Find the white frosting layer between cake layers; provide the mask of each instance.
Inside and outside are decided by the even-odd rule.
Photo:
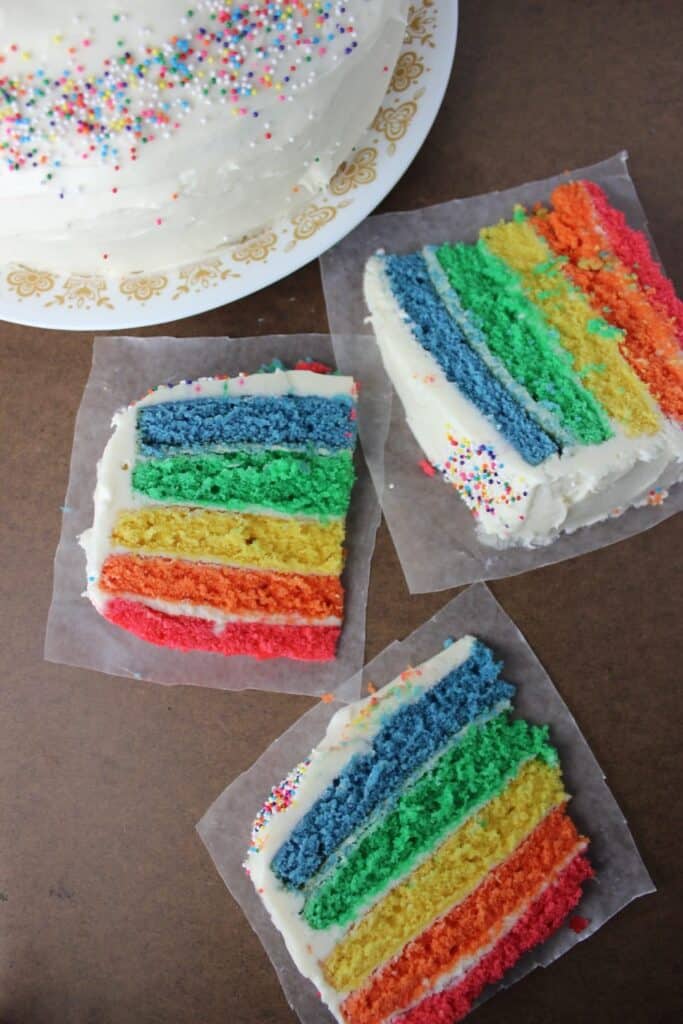
[[[342,618],[332,616],[314,619],[296,614],[233,614],[223,612],[212,606],[199,604],[188,601],[171,601],[132,594],[121,593],[116,596],[128,600],[135,601],[149,608],[171,615],[196,617],[212,622],[217,635],[222,633],[226,625],[237,622],[243,623],[256,622],[265,625],[326,626],[338,627],[342,625]],[[111,554],[122,553],[113,548]]]
[[[97,584],[105,557],[118,550],[111,545],[111,534],[119,512],[150,505],[149,498],[132,490],[132,474],[137,456],[137,411],[140,407],[187,399],[257,395],[281,396],[289,395],[326,397],[353,396],[355,389],[353,378],[334,374],[326,375],[304,370],[287,371],[277,370],[273,372],[237,376],[228,379],[204,378],[172,385],[162,385],[131,405],[118,411],[112,419],[113,432],[97,465],[97,481],[93,497],[94,505],[93,525],[79,536],[79,542],[86,554],[87,596],[100,611],[109,599],[109,595],[101,591]],[[182,606],[172,603],[176,614],[193,614],[201,618],[212,618],[218,626],[229,619],[214,609],[211,615],[206,615],[207,609],[188,604]],[[146,602],[151,607],[161,607],[162,602]]]
[[[130,6],[114,0],[65,0],[57,4],[39,0],[11,3],[0,1],[0,79],[20,84],[9,93],[20,93],[30,74],[51,81],[65,75],[65,85],[30,107],[9,105],[0,90],[0,143],[17,132],[12,120],[17,114],[28,119],[21,148],[23,165],[11,170],[0,148],[0,264],[12,261],[61,272],[110,273],[149,271],[197,259],[301,207],[324,187],[371,122],[386,91],[403,36],[409,0],[347,0],[331,3],[329,20],[319,25],[317,4],[308,4],[304,15],[294,6],[302,38],[320,41],[306,45],[286,45],[264,61],[259,55],[257,38],[241,43],[240,66],[226,65],[240,77],[251,69],[255,94],[230,97],[231,80],[211,84],[214,73],[226,70],[219,47],[210,48],[211,61],[196,60],[203,47],[198,28],[221,26],[216,19],[245,5],[214,0],[141,0]],[[173,56],[172,37],[190,37],[196,53],[186,57],[190,83],[160,90],[155,66],[146,77],[136,75],[136,67],[155,58],[155,50]],[[77,98],[71,115],[53,117],[48,100],[90,95],[83,83],[109,69],[116,74],[97,87],[96,121],[106,125],[104,146],[89,130]],[[142,143],[110,111],[108,94],[124,90],[132,117],[159,108],[169,123],[145,123]],[[344,34],[327,33],[337,22],[345,27]],[[131,140],[136,146],[136,159],[130,159]]]
[[[548,544],[562,532],[570,532],[647,502],[650,491],[668,488],[683,479],[683,431],[663,416],[658,434],[631,438],[612,422],[614,436],[601,444],[569,448],[535,466],[531,466],[462,392],[448,380],[434,357],[420,345],[391,289],[380,255],[369,260],[365,269],[364,290],[372,324],[386,370],[403,405],[407,423],[430,463],[440,468],[459,455],[465,455],[466,465],[447,469],[444,477],[456,486],[470,509],[477,506],[460,488],[460,470],[479,470],[484,463],[491,467],[493,450],[500,473],[486,484],[493,513],[481,512],[477,518],[477,535],[482,542],[494,546]],[[486,447],[481,456],[476,453],[480,444]],[[459,441],[456,447],[449,438]]]
[[[285,888],[269,868],[272,859],[293,829],[352,757],[370,751],[373,738],[383,724],[386,714],[392,714],[401,706],[415,701],[470,656],[476,639],[467,635],[415,668],[409,669],[375,694],[341,709],[331,719],[324,737],[309,755],[311,763],[303,775],[294,799],[288,807],[273,815],[258,835],[259,849],[248,852],[245,866],[275,925],[281,933],[291,957],[301,973],[312,981],[337,1020],[342,1021],[339,1007],[346,994],[337,992],[326,982],[319,965],[349,928],[333,926],[321,931],[312,929],[301,915],[304,898],[302,893]],[[423,765],[420,774],[430,766]]]

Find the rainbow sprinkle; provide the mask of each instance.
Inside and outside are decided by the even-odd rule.
[[[422,685],[420,681],[422,670],[408,665],[405,670],[401,672],[399,678],[390,689],[377,690],[374,684],[369,684],[369,699],[361,705],[360,709],[346,724],[343,729],[341,747],[347,745],[351,735],[367,732],[370,728],[374,728],[378,712],[380,722],[386,721],[394,712],[393,704],[397,701],[403,701],[415,699],[422,693]]]
[[[657,487],[648,491],[647,504],[651,506],[658,506],[662,504],[668,496],[668,491],[662,487]]]
[[[510,506],[522,501],[528,495],[528,491],[524,489],[516,491],[502,473],[505,466],[500,462],[493,447],[484,443],[474,446],[470,438],[456,438],[448,433],[448,442],[453,452],[440,468],[446,480],[454,487],[467,503],[475,517],[483,513],[495,516],[498,505]]]
[[[353,0],[273,0],[241,4],[228,0],[200,0],[182,17],[179,31],[165,40],[151,42],[145,29],[135,25],[130,15],[113,14],[117,33],[114,50],[95,71],[85,66],[85,54],[96,41],[89,35],[77,39],[65,32],[54,35],[51,45],[63,56],[60,72],[54,74],[39,64],[24,72],[3,74],[3,64],[17,55],[32,59],[17,41],[0,48],[0,165],[13,172],[26,168],[44,168],[44,185],[53,179],[65,159],[101,159],[119,170],[124,160],[137,161],[142,146],[175,133],[186,119],[201,117],[202,105],[223,105],[233,116],[259,118],[261,98],[276,93],[281,102],[291,101],[298,90],[314,82],[320,62],[332,63],[352,54],[358,45],[352,10]],[[275,125],[263,123],[262,138],[267,141],[275,138]]]
[[[312,763],[309,758],[299,763],[278,785],[273,787],[269,796],[261,808],[252,826],[250,852],[259,852],[262,847],[264,838],[261,834],[272,817],[288,808],[294,800],[304,775]]]

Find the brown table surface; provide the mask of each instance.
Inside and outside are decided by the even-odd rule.
[[[217,794],[310,705],[308,698],[155,686],[44,663],[42,645],[75,416],[90,365],[92,337],[0,325],[0,347],[5,383],[2,407],[2,698],[0,860],[0,1022],[16,1024],[294,1024],[274,973],[196,835],[194,825]],[[548,970],[538,971],[476,1012],[478,1024],[593,1021],[650,1024],[681,1019],[681,983],[676,954],[681,922],[677,905],[681,831],[680,710],[680,520],[671,520],[650,532],[581,558],[492,585],[492,590],[527,637],[573,711],[606,774],[660,892],[637,902]],[[383,207],[393,211],[509,186],[596,161],[625,146],[631,152],[631,168],[665,264],[679,287],[683,285],[682,98],[680,71],[683,6],[675,0],[606,2],[465,0],[455,65],[445,104],[425,148]],[[325,331],[326,321],[317,263],[266,291],[221,310],[143,333],[239,336],[262,332]],[[368,613],[367,658],[418,626],[453,595],[409,596],[389,536],[382,527],[373,563]]]

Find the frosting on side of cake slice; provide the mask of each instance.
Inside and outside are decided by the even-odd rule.
[[[557,758],[546,729],[509,717],[515,688],[500,678],[501,667],[487,646],[467,636],[416,668],[409,668],[383,690],[335,714],[320,745],[270,795],[255,822],[245,867],[299,970],[314,983],[336,1019],[344,1024],[383,1024],[411,1013],[424,1014],[429,998],[473,1000],[511,950],[543,940],[532,920],[544,918],[547,933],[555,929],[546,911],[569,906],[592,871],[584,856],[588,841],[578,834],[569,816]]]
[[[342,623],[345,518],[355,477],[353,454],[356,437],[355,384],[351,378],[306,370],[277,370],[229,378],[209,378],[161,386],[113,417],[113,433],[98,464],[93,526],[80,537],[87,561],[87,596],[106,618],[151,642],[181,649],[271,657],[291,656],[317,660],[333,658]]]

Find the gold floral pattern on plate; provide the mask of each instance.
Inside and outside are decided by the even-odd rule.
[[[51,272],[36,270],[21,264],[16,264],[11,266],[6,278],[8,286],[21,300],[33,297],[40,297],[54,288],[57,275]]]
[[[423,61],[416,52],[411,50],[402,53],[398,60],[394,69],[390,86],[390,91],[397,92],[403,92],[410,88],[413,83],[417,81],[425,71],[425,65]]]
[[[248,288],[252,278],[261,276],[261,268],[271,265],[302,243],[307,242],[334,221],[339,211],[357,201],[354,193],[381,180],[388,159],[402,149],[401,142],[416,124],[416,115],[422,112],[421,100],[427,90],[420,84],[431,80],[432,67],[428,52],[435,49],[434,60],[438,58],[441,40],[436,27],[455,0],[413,0],[409,12],[402,51],[394,68],[384,102],[357,149],[337,170],[325,191],[289,218],[284,216],[273,226],[243,238],[212,256],[191,264],[162,271],[144,271],[106,278],[100,272],[63,275],[15,263],[0,268],[0,309],[3,297],[9,302],[65,309],[87,314],[76,319],[88,325],[88,311],[97,309],[121,311],[130,304],[144,306],[161,321],[168,318],[168,303],[201,295],[214,287],[225,302],[235,297],[229,284],[221,290],[221,283],[241,278]]]
[[[348,161],[342,163],[331,180],[329,187],[331,192],[336,195],[342,195],[359,186],[373,182],[377,176],[376,166],[377,156],[377,150],[373,147],[363,147]]]
[[[120,283],[119,290],[128,300],[135,300],[143,304],[162,293],[168,285],[168,277],[163,274],[151,274],[137,273],[123,278]]]
[[[100,275],[71,274],[62,285],[62,289],[44,306],[49,307],[57,305],[72,309],[85,310],[95,308],[115,309],[109,297],[107,280]]]
[[[275,232],[271,230],[265,230],[257,235],[244,239],[232,249],[232,259],[238,262],[250,263],[260,261],[265,261],[277,244],[278,238]]]
[[[415,95],[414,99],[401,103],[396,107],[380,108],[372,124],[374,130],[384,135],[389,144],[388,153],[392,156],[396,151],[396,143],[404,137],[418,109],[418,103],[425,90],[420,90]]]
[[[293,230],[293,237],[285,247],[284,251],[289,252],[296,246],[297,242],[307,240],[332,221],[337,216],[337,211],[350,205],[353,200],[344,200],[335,206],[310,203],[291,219]]]
[[[295,239],[302,240],[312,237],[318,230],[336,217],[336,208],[332,206],[327,206],[310,203],[299,213],[292,218],[292,224],[294,228]]]
[[[225,265],[221,259],[217,257],[184,266],[178,272],[179,282],[172,296],[173,302],[184,295],[192,293],[200,293],[211,287],[216,287],[220,282],[230,278],[239,278],[240,274]]]
[[[404,43],[409,45],[416,42],[434,49],[434,34],[437,19],[436,0],[421,0],[421,3],[412,4],[409,11]]]

